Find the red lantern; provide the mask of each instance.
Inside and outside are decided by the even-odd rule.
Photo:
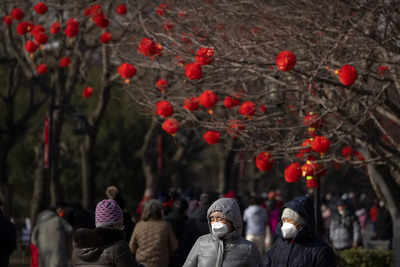
[[[285,72],[285,71],[289,71],[295,66],[296,62],[296,56],[290,51],[286,50],[281,52],[277,55],[276,60],[275,62],[278,69]]]
[[[100,37],[100,41],[103,43],[107,43],[111,41],[112,39],[112,34],[109,32],[106,32],[102,33]]]
[[[41,25],[34,25],[30,33],[31,35],[35,36],[35,35],[40,33],[45,34],[45,28]]]
[[[242,131],[245,129],[245,126],[241,121],[237,120],[232,120],[230,123],[228,128],[227,129],[228,134],[229,134],[234,138],[236,138],[240,133]]]
[[[304,117],[303,121],[305,126],[310,127],[308,128],[309,134],[315,132],[321,125],[321,120],[320,120],[318,115],[313,113],[314,112],[310,112]]]
[[[162,125],[162,129],[169,134],[173,136],[175,135],[175,134],[179,129],[179,124],[177,120],[172,118],[173,119],[167,119]]]
[[[255,114],[256,110],[256,105],[255,103],[250,101],[243,102],[239,109],[239,113],[244,116],[247,116],[249,118],[253,115]]]
[[[165,118],[170,116],[173,115],[174,112],[173,107],[170,103],[171,102],[165,101],[167,100],[163,100],[156,103],[156,114],[161,116]]]
[[[224,106],[229,109],[230,108],[234,107],[240,104],[240,100],[239,100],[235,98],[230,96],[226,96],[224,100]]]
[[[217,144],[219,142],[220,138],[220,133],[217,131],[207,131],[203,136],[203,138],[207,143],[211,145],[212,144]]]
[[[309,176],[316,176],[318,174],[320,167],[317,163],[314,163],[309,160],[307,160],[305,164],[301,167],[302,172],[302,176],[304,177]]]
[[[162,46],[148,38],[142,38],[142,39],[138,47],[138,53],[140,53],[144,55],[145,56],[152,57],[158,55],[160,55],[162,50]]]
[[[318,188],[319,186],[319,182],[317,177],[315,176],[307,176],[306,179],[306,187],[309,188]]]
[[[53,34],[57,34],[60,30],[60,23],[58,22],[54,22],[50,27],[50,33]]]
[[[338,73],[340,82],[344,85],[347,86],[351,86],[356,80],[358,75],[354,67],[350,65],[345,65],[336,73]]]
[[[306,154],[304,153],[310,153],[312,149],[312,147],[311,149],[314,140],[313,138],[309,138],[305,140],[304,140],[302,144],[302,147],[306,147],[305,148],[300,150],[300,153]]]
[[[383,76],[385,72],[389,70],[389,67],[387,66],[382,66],[384,65],[380,66],[379,66],[378,70],[378,74],[379,76]]]
[[[265,113],[267,110],[267,106],[265,105],[263,105],[259,108],[260,112]]]
[[[25,45],[25,49],[28,53],[32,54],[33,53],[37,50],[38,46],[36,43],[30,40],[28,40]]]
[[[38,33],[34,35],[34,38],[36,42],[40,45],[46,44],[48,41],[48,36],[46,34],[39,32]]]
[[[43,14],[47,13],[48,9],[47,5],[46,4],[42,2],[38,2],[34,7],[34,11],[39,14],[43,15]]]
[[[167,10],[168,5],[166,4],[161,4],[157,7],[156,12],[157,14],[161,16],[163,16],[165,12],[166,8]]]
[[[206,90],[200,95],[199,100],[200,105],[204,107],[204,108],[211,109],[215,106],[218,101],[218,97],[214,92],[210,90]],[[210,109],[210,114],[212,114],[212,112]]]
[[[285,169],[284,173],[284,177],[286,181],[286,182],[291,183],[296,182],[300,179],[302,174],[300,164],[297,162],[291,164]]]
[[[164,31],[172,31],[174,27],[174,24],[171,22],[167,22],[163,24],[163,27]]]
[[[82,93],[82,96],[87,99],[88,97],[89,99],[92,95],[93,93],[93,89],[92,87],[88,87],[84,89]]]
[[[13,20],[12,16],[8,15],[6,16],[4,16],[3,19],[4,24],[9,25],[11,25]]]
[[[165,93],[166,88],[168,87],[168,83],[167,81],[163,79],[159,79],[156,84],[156,87],[163,93]]]
[[[214,51],[212,48],[208,48],[202,47],[197,51],[195,58],[195,63],[197,63],[201,65],[207,65],[212,63],[213,61]]]
[[[17,8],[15,8],[11,11],[11,15],[14,19],[19,20],[23,19],[24,17],[24,13],[21,9]]]
[[[116,9],[116,13],[118,13],[120,15],[125,15],[127,13],[127,9],[126,4],[121,4],[117,6]]]
[[[184,100],[184,109],[188,110],[189,111],[194,111],[198,109],[199,109],[199,99],[194,97],[191,97],[189,100],[188,98]]]
[[[29,32],[33,29],[33,25],[32,23],[23,21],[24,22],[20,22],[17,26],[17,32],[19,35],[23,35]]]
[[[316,136],[312,144],[312,150],[316,152],[321,154],[325,154],[329,149],[331,143],[330,140],[323,136]]]
[[[93,4],[95,5],[89,6],[89,7],[85,9],[84,15],[89,17],[93,17],[97,15],[102,13],[102,9],[101,5],[97,4]]]
[[[37,66],[37,71],[39,75],[47,73],[48,69],[47,65],[45,64],[41,64]]]
[[[272,167],[274,162],[272,156],[267,152],[260,152],[257,157],[256,160],[256,167],[261,171],[265,171],[263,172],[269,171]]]
[[[64,57],[60,59],[59,64],[60,67],[64,68],[69,66],[71,62],[71,59],[68,57]]]
[[[76,36],[79,32],[79,22],[77,21],[73,18],[72,18],[67,21],[66,27],[64,32],[65,34],[68,38],[72,38]]]
[[[351,146],[347,146],[343,147],[343,148],[341,152],[342,156],[346,158],[348,160],[350,159],[353,153],[353,150]]]
[[[99,27],[101,28],[105,28],[108,27],[109,23],[109,21],[105,16],[103,13],[98,13],[100,14],[95,15],[93,18],[94,23]]]
[[[189,80],[194,80],[201,79],[202,77],[202,69],[200,64],[195,63],[185,64],[185,74]]]
[[[131,81],[129,79],[135,75],[137,71],[135,67],[132,65],[128,63],[122,63],[118,68],[118,72],[122,78],[126,79],[125,82],[128,83]]]

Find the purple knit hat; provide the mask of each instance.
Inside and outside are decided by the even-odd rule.
[[[114,224],[123,223],[123,213],[121,209],[115,200],[106,199],[99,202],[96,207],[95,216],[95,221],[96,227],[106,227]]]

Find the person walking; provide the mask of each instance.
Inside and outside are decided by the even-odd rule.
[[[0,266],[8,267],[9,263],[9,258],[12,253],[16,248],[16,239],[17,241],[16,229],[15,225],[4,215],[1,208],[0,209],[0,242],[1,246],[0,255]]]
[[[281,214],[281,219],[276,229],[277,238],[272,248],[268,250],[264,258],[264,267],[336,267],[335,256],[332,249],[319,237],[314,234],[314,216],[313,201],[307,196],[302,196],[294,199],[283,206]]]
[[[116,201],[108,199],[99,202],[96,207],[95,216],[96,229],[80,228],[74,233],[73,240],[73,255],[72,260],[73,266],[86,267],[136,267],[137,265],[129,249],[128,244],[124,239],[123,226],[123,213]]]
[[[260,206],[256,198],[252,197],[249,202],[249,207],[244,210],[243,220],[246,224],[246,240],[253,242],[258,248],[261,255],[264,253],[265,247],[265,240],[266,228],[268,221],[267,213],[264,208]]]
[[[241,236],[243,224],[239,206],[235,199],[229,198],[221,198],[214,202],[207,211],[208,224],[210,233],[199,237],[190,252],[183,266],[184,267],[257,267],[262,266],[261,258],[257,248],[252,242],[246,240]]]
[[[174,252],[178,247],[178,243],[174,233],[170,224],[162,219],[162,210],[163,208],[161,202],[153,199],[145,203],[143,209],[141,221],[138,222],[135,227],[130,240],[129,245],[131,252],[136,255],[137,262],[147,267],[166,267],[170,263],[170,259]]]

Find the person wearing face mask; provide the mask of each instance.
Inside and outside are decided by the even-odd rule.
[[[333,217],[330,224],[330,230],[329,234],[333,247],[337,250],[343,250],[352,248],[356,248],[360,244],[361,240],[360,226],[357,217],[350,211],[348,203],[344,200],[340,200],[337,204],[337,213]]]
[[[242,230],[242,219],[238,203],[233,198],[220,198],[211,205],[207,212],[207,216],[210,233],[199,237],[190,252],[183,267],[262,267],[261,259],[256,245],[251,242],[246,240],[241,236]]]
[[[284,205],[281,212],[281,219],[276,229],[276,234],[277,238],[272,248],[266,254],[264,258],[264,267],[336,267],[335,257],[332,249],[319,237],[314,234],[314,216],[313,201],[307,196],[298,197]]]

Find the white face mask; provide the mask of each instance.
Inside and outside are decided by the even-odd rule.
[[[281,231],[284,239],[291,239],[295,238],[298,233],[296,226],[290,223],[284,222],[281,228]]]
[[[346,215],[347,213],[347,211],[345,210],[339,210],[338,213],[342,216]]]
[[[228,228],[226,224],[219,222],[213,222],[215,223],[211,223],[212,233],[219,238],[220,238],[227,234],[228,232]]]

